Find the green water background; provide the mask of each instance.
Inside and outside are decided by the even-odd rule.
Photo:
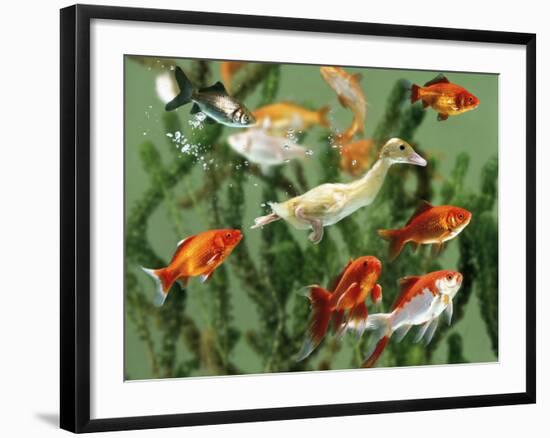
[[[465,152],[470,155],[470,165],[466,180],[467,187],[474,191],[479,191],[481,167],[498,152],[498,76],[489,74],[447,73],[447,78],[473,92],[482,102],[476,110],[438,123],[435,111],[430,110],[415,135],[415,139],[427,153],[439,160],[438,172],[442,179],[449,176],[458,153]],[[151,183],[140,161],[138,146],[146,139],[154,142],[166,164],[173,159],[172,147],[162,122],[164,105],[155,93],[155,81],[158,71],[125,58],[125,207],[126,215]],[[332,89],[321,79],[318,66],[282,65],[278,100],[288,100],[318,108],[328,104],[332,108],[331,119],[336,129],[343,130],[351,123],[351,111],[341,108]],[[359,72],[362,76],[361,85],[368,101],[365,137],[369,138],[384,113],[390,91],[398,79],[405,79],[421,85],[441,72],[363,68],[345,68],[350,73]],[[179,212],[184,235],[177,234],[171,215],[164,204],[150,217],[147,234],[154,250],[167,260],[172,256],[177,242],[189,235],[203,231],[209,212],[209,203],[201,203],[198,210],[185,209]],[[463,339],[463,355],[469,362],[487,362],[496,360],[480,312],[480,303],[476,294],[471,295],[464,318],[454,325],[447,336],[457,331]],[[146,350],[131,321],[125,318],[125,375],[130,379],[146,379],[152,377]],[[246,295],[235,276],[230,274],[230,289],[235,325],[244,332],[258,324],[255,307]],[[252,224],[254,218],[267,212],[261,205],[261,188],[263,183],[252,176],[247,181],[245,223]],[[242,337],[231,356],[245,373],[258,373],[262,371],[260,360]],[[186,312],[193,315],[200,328],[208,323],[201,304],[201,284],[195,279],[190,283]],[[203,184],[209,172],[197,166],[174,191],[176,197],[184,197]],[[448,269],[456,268],[458,252],[455,242],[451,242],[447,251],[442,254],[442,265]],[[261,234],[254,230],[244,230],[245,238],[253,256],[259,256]],[[314,154],[305,167],[306,175],[311,187],[319,172],[319,162]],[[334,363],[335,367],[349,368],[351,350],[346,342]],[[432,359],[433,364],[447,363],[447,343],[441,342]],[[303,144],[315,151],[318,147],[319,129],[314,127],[306,138]],[[178,114],[184,127],[183,135],[189,134],[191,128],[187,122],[191,117],[188,106],[179,109]],[[144,288],[149,288],[153,299],[153,283],[136,266],[132,266]],[[310,244],[306,232],[291,230],[302,247]],[[255,109],[260,96],[258,91],[246,98],[246,104],[251,110]],[[219,80],[219,63],[211,62],[212,82]],[[438,178],[434,183],[436,197],[431,202],[438,204],[441,182]],[[360,211],[354,214],[361,220],[368,220],[366,212]],[[225,128],[223,138],[237,130]],[[189,62],[183,60],[177,63],[185,69]],[[186,356],[183,346],[177,355]],[[151,327],[153,338],[159,334]]]

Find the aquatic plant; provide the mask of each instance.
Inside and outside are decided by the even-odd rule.
[[[409,82],[398,81],[389,95],[384,116],[374,132],[374,144],[381,145],[391,137],[406,138],[421,155],[430,157],[429,167],[394,166],[374,204],[327,229],[319,246],[296,238],[296,233],[282,221],[260,229],[260,248],[254,248],[245,238],[227,261],[197,294],[202,320],[188,311],[188,291],[175,284],[162,308],[153,307],[150,289],[139,278],[139,266],[160,267],[168,262],[155,252],[147,234],[152,215],[160,209],[165,211],[176,234],[183,237],[184,219],[187,209],[208,208],[206,227],[213,228],[231,227],[248,230],[252,219],[246,215],[247,188],[253,180],[260,186],[262,205],[270,201],[281,201],[327,181],[336,182],[346,177],[339,171],[340,150],[331,141],[332,133],[326,129],[319,132],[315,157],[319,162],[321,171],[317,175],[305,174],[302,162],[293,162],[268,174],[234,154],[223,139],[224,126],[215,124],[191,131],[189,143],[201,145],[201,154],[214,158],[218,165],[210,167],[200,183],[183,192],[179,189],[201,162],[194,156],[181,154],[168,136],[165,146],[146,141],[139,146],[142,165],[149,178],[149,187],[133,205],[128,206],[126,227],[125,290],[127,325],[131,325],[147,353],[151,377],[234,374],[249,372],[235,353],[236,347],[244,341],[265,372],[334,369],[338,360],[339,367],[360,367],[370,338],[347,336],[343,341],[329,337],[304,361],[296,362],[295,358],[304,340],[309,314],[309,301],[297,293],[304,285],[315,283],[328,285],[349,258],[367,254],[377,255],[385,263],[380,282],[384,285],[384,300],[378,311],[387,310],[397,295],[396,278],[441,268],[438,258],[434,258],[424,249],[415,254],[407,248],[394,263],[386,262],[387,244],[376,233],[377,229],[401,226],[411,215],[420,199],[433,200],[437,191],[433,183],[438,167],[437,158],[430,156],[429,146],[415,143],[414,133],[424,120],[425,112],[420,105],[407,105]],[[448,328],[441,324],[431,344],[426,347],[414,344],[410,335],[400,343],[391,342],[380,361],[381,365],[406,365],[431,363],[435,349],[445,339],[447,343],[449,363],[465,362],[460,335],[451,330],[463,318],[466,306],[475,290],[495,355],[498,351],[497,241],[498,228],[494,215],[498,169],[496,158],[485,164],[480,191],[469,191],[464,183],[468,170],[468,156],[460,155],[449,178],[445,179],[439,191],[442,202],[463,206],[473,213],[474,220],[456,242],[451,243],[458,252],[458,266],[465,279],[461,292],[456,297],[453,325]],[[239,72],[233,84],[233,93],[238,99],[259,98],[258,106],[277,101],[281,73],[279,65],[250,63]],[[244,329],[237,323],[231,290],[241,288],[253,306],[257,322]],[[192,61],[186,72],[194,85],[204,86],[210,83],[211,65],[209,61]],[[135,57],[134,61],[152,69],[173,68],[178,61]],[[183,131],[177,112],[167,112],[162,115],[165,132],[170,133]],[[353,353],[349,364],[343,365],[338,353],[346,343]],[[172,159],[166,163],[159,151],[164,146],[172,152]],[[369,312],[376,309],[369,303]],[[485,245],[477,244],[482,237]]]

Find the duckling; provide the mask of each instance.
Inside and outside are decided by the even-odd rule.
[[[326,183],[318,186],[303,194],[281,203],[269,203],[273,213],[255,219],[255,224],[250,228],[258,228],[281,219],[285,220],[297,229],[312,229],[308,239],[316,244],[322,240],[324,227],[332,225],[350,215],[360,208],[371,204],[376,197],[383,183],[388,170],[393,164],[402,163],[422,166],[426,166],[427,161],[414,151],[411,145],[399,138],[392,138],[385,143],[380,152],[378,159],[369,171],[361,178],[350,183]]]

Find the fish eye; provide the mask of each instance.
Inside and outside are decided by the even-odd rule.
[[[462,220],[464,219],[464,216],[461,212],[458,216],[459,219]]]
[[[364,261],[363,263],[363,267],[365,267],[365,269],[368,265],[367,261]]]
[[[229,233],[226,233],[226,238],[230,238],[231,237],[231,233],[227,232]]]
[[[402,143],[399,147],[400,150],[403,151],[405,150],[405,147]]]
[[[447,280],[450,281],[452,280],[452,275],[449,274],[447,277]]]

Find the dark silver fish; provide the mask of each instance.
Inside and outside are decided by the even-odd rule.
[[[240,128],[254,125],[256,121],[254,117],[248,109],[240,102],[228,94],[224,86],[221,82],[217,82],[213,85],[209,87],[196,90],[180,67],[176,67],[175,72],[175,77],[181,92],[164,107],[168,111],[172,111],[179,107],[192,102],[191,114],[195,114],[201,112],[207,116],[205,123],[213,123],[217,122],[227,126]]]

